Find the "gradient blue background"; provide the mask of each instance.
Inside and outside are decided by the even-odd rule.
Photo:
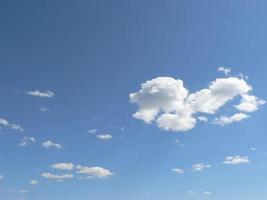
[[[9,130],[1,130],[0,135],[0,173],[6,177],[0,184],[0,199],[9,200],[25,199],[30,200],[89,200],[205,200],[267,200],[267,167],[263,164],[267,162],[266,129],[266,108],[254,113],[251,118],[242,122],[223,127],[207,124],[198,124],[196,128],[184,133],[169,133],[160,130],[154,125],[147,125],[131,117],[138,107],[129,103],[129,94],[138,90],[142,82],[160,76],[169,76],[183,80],[186,87],[193,92],[205,87],[216,78],[223,75],[217,73],[217,66],[228,66],[232,68],[233,74],[244,73],[248,75],[255,95],[267,100],[266,80],[267,72],[267,2],[263,0],[250,1],[246,0],[225,1],[213,0],[194,1],[188,0],[118,0],[64,1],[28,0],[24,1],[0,0],[0,116],[22,125],[26,135],[36,137],[37,144],[23,148],[18,146],[22,134]],[[48,169],[50,165],[57,162],[71,162],[84,165],[103,166],[115,172],[115,176],[104,180],[68,180],[64,182],[55,182],[43,179],[40,174]],[[226,166],[221,164],[224,158],[230,155],[248,155],[252,161],[250,165]],[[25,95],[25,91],[37,89],[55,91],[56,97],[49,99],[35,98]],[[99,141],[93,136],[84,135],[91,127],[113,135],[113,139],[108,142]],[[64,150],[47,150],[41,147],[40,143],[48,139],[58,142],[64,146]],[[201,161],[213,166],[209,169],[199,173],[190,172],[192,165]],[[176,166],[188,170],[182,175],[177,175],[170,170]],[[29,189],[28,195],[8,191],[12,189]],[[38,110],[40,106],[47,106],[52,111],[43,113]],[[41,184],[34,186],[28,185],[30,179],[37,179]],[[178,138],[185,146],[181,147],[173,141]],[[187,190],[195,191],[196,195],[188,195]],[[212,195],[203,195],[203,191],[211,191]],[[257,147],[256,151],[250,151],[250,147]],[[120,127],[127,127],[123,132]],[[146,191],[152,194],[145,195]]]

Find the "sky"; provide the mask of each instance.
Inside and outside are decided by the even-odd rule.
[[[266,14],[267,2],[262,0],[251,1],[245,0],[228,1],[208,0],[199,1],[183,0],[138,0],[134,1],[108,0],[47,1],[33,0],[24,1],[12,0],[1,0],[0,5],[0,146],[0,199],[11,200],[89,200],[238,200],[265,200],[267,196],[266,98],[267,53],[267,18]]]

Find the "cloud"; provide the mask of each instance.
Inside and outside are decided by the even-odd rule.
[[[17,191],[20,193],[28,193],[30,191],[23,189]]]
[[[248,157],[246,156],[230,156],[226,157],[224,162],[222,163],[225,164],[230,164],[235,165],[245,163],[250,163],[250,161]]]
[[[12,123],[7,120],[3,118],[0,118],[0,127],[4,127],[9,129],[16,130],[22,132],[25,130],[21,127],[22,126],[14,123]]]
[[[202,171],[207,168],[210,168],[212,166],[202,163],[198,163],[192,166],[193,171]]]
[[[3,180],[4,178],[4,176],[2,175],[0,175],[0,180]]]
[[[88,133],[95,134],[97,131],[97,129],[92,129],[88,130]]]
[[[252,95],[244,94],[243,93],[241,102],[240,104],[235,106],[239,111],[246,112],[253,112],[257,110],[258,110],[259,106],[264,105],[266,102],[264,100],[260,99],[257,97]]]
[[[173,168],[172,171],[178,174],[183,174],[184,172],[184,170],[179,168]]]
[[[51,98],[55,96],[55,95],[52,91],[46,90],[48,91],[44,91],[42,92],[38,90],[33,90],[35,91],[28,91],[27,94],[32,96],[46,98]]]
[[[99,139],[104,140],[111,140],[112,139],[112,135],[108,134],[102,134],[95,136]]]
[[[77,171],[78,169],[77,174],[83,174],[91,176],[97,178],[107,178],[113,175],[114,175],[114,173],[107,169],[100,167],[90,167],[78,165],[76,167]]]
[[[30,183],[32,185],[36,185],[40,183],[36,180],[31,180]]]
[[[59,174],[53,174],[49,172],[45,172],[41,174],[41,176],[47,179],[55,179],[57,180],[70,179],[74,178],[74,175],[72,174],[63,174],[57,175]]]
[[[226,75],[229,75],[227,74],[231,73],[231,69],[226,67],[219,67],[218,70],[218,72],[222,72]]]
[[[176,79],[169,77],[158,77],[141,84],[141,89],[137,92],[130,94],[130,102],[138,105],[138,110],[133,115],[134,118],[141,120],[148,124],[155,122],[158,126],[160,128],[167,131],[187,131],[195,127],[198,121],[206,122],[208,117],[202,116],[197,116],[199,113],[212,115],[229,102],[238,96],[242,96],[241,104],[235,107],[240,110],[245,111],[255,111],[258,106],[266,103],[262,100],[260,100],[256,97],[248,94],[251,92],[252,88],[243,78],[235,77],[219,78],[212,82],[208,87],[195,92],[196,93],[191,93],[185,88],[182,80]],[[233,120],[240,116],[244,117],[244,113],[235,115]],[[251,108],[251,104],[253,104],[255,108]],[[248,97],[250,97],[250,101],[248,101]]]
[[[51,110],[52,109],[50,109],[46,107],[40,107],[39,111],[40,110],[42,112],[47,112]]]
[[[42,146],[45,148],[52,148],[53,147],[57,149],[62,149],[63,148],[61,144],[55,143],[49,140],[48,140],[44,142],[43,141]]]
[[[212,193],[208,191],[205,191],[204,194],[207,195],[211,195]]]
[[[19,142],[19,146],[28,146],[35,143],[35,138],[34,137],[30,137],[24,136],[20,143]]]
[[[72,163],[57,163],[52,165],[51,164],[51,168],[55,169],[66,170],[73,170],[74,168],[74,164]]]
[[[207,122],[208,121],[207,117],[201,116],[197,117],[198,120],[202,122]]]
[[[249,116],[243,113],[237,113],[229,117],[227,116],[222,116],[219,118],[214,118],[216,119],[212,122],[215,124],[218,124],[222,126],[235,122],[239,122],[245,119],[249,118]]]

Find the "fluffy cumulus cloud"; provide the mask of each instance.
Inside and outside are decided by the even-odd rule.
[[[250,163],[250,161],[248,157],[246,156],[229,156],[227,157],[226,157],[223,163],[224,164],[230,164],[234,165],[246,163]]]
[[[53,141],[48,140],[44,142],[43,141],[42,146],[45,148],[51,148],[62,149],[63,148],[61,144],[52,142]]]
[[[25,130],[21,127],[22,126],[14,123],[12,123],[7,120],[3,118],[0,118],[0,128],[5,128],[18,131],[22,132]]]
[[[182,80],[176,79],[169,77],[158,77],[156,78],[145,82],[141,84],[141,89],[137,92],[130,94],[130,102],[138,105],[138,110],[133,115],[134,118],[139,119],[149,124],[155,122],[159,128],[169,131],[186,131],[194,128],[198,121],[204,122],[208,121],[206,116],[202,116],[205,114],[213,115],[221,108],[236,97],[241,96],[242,99],[240,104],[234,107],[239,110],[240,114],[235,115],[229,122],[242,121],[237,119],[239,117],[244,118],[245,114],[242,112],[251,112],[257,110],[259,106],[266,102],[254,96],[250,95],[252,88],[243,78],[235,77],[219,78],[212,82],[208,87],[195,92],[191,93],[185,88]]]
[[[54,92],[48,90],[46,91],[35,90],[33,91],[28,91],[27,94],[35,97],[50,98],[54,97],[55,96]]]
[[[212,166],[202,163],[196,163],[198,164],[194,164],[192,167],[193,171],[203,171],[203,170],[211,167]]]
[[[30,137],[24,136],[19,144],[19,146],[28,146],[35,143],[35,138],[34,137]]]

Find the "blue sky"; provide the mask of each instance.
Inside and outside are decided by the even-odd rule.
[[[82,1],[12,1],[2,0],[0,4],[0,81],[0,198],[7,200],[71,200],[75,199],[84,200],[90,199],[101,200],[173,200],[177,199],[184,200],[265,200],[267,195],[267,182],[266,109],[264,104],[267,97],[266,87],[267,63],[266,57],[267,45],[266,1],[191,1],[187,0],[149,1]]]

